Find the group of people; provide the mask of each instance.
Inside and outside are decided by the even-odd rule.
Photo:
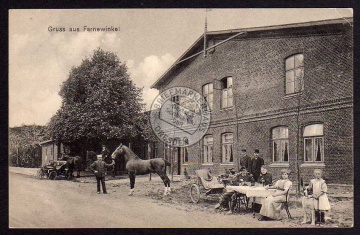
[[[286,197],[288,192],[292,186],[292,183],[289,178],[290,173],[290,169],[281,169],[281,178],[273,184],[272,175],[264,164],[264,160],[259,155],[259,151],[255,150],[253,157],[248,156],[245,149],[242,149],[241,156],[238,163],[239,173],[233,175],[231,182],[232,185],[245,185],[250,182],[252,183],[256,182],[263,185],[265,189],[275,189],[270,196],[266,197],[262,202],[261,208],[259,214],[260,214],[259,221],[269,220],[270,219],[277,220],[281,219],[280,212],[282,208],[282,203],[286,201]],[[327,193],[327,186],[324,179],[322,179],[322,171],[319,169],[314,169],[314,179],[310,180],[309,188],[312,190],[313,194],[315,210],[320,211],[322,217],[324,216],[324,212],[331,209],[326,193]],[[233,196],[238,193],[230,189],[226,189],[225,193],[222,194],[219,199],[219,203],[215,207],[215,209],[221,209],[228,212],[228,214],[234,213],[237,198]]]
[[[240,157],[237,163],[239,169],[245,168],[248,172],[248,173],[252,174],[253,177],[255,181],[258,181],[258,179],[261,173],[261,166],[265,165],[264,164],[264,159],[259,156],[260,154],[259,150],[256,149],[254,152],[253,156],[251,157],[248,155],[246,149],[243,149],[242,148]]]

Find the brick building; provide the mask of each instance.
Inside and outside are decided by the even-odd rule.
[[[184,169],[191,173],[200,168],[210,168],[216,174],[226,168],[235,167],[241,149],[245,148],[250,156],[258,148],[261,155],[277,179],[281,168],[288,167],[295,173],[299,169],[302,178],[307,181],[312,174],[313,168],[322,168],[325,172],[325,177],[329,183],[353,183],[353,53],[352,18],[348,18],[275,26],[206,32],[207,52],[206,57],[200,54],[189,59],[183,60],[203,50],[204,35],[199,38],[152,86],[161,92],[170,88],[180,86],[190,87],[206,97],[211,108],[211,123],[206,135],[197,144],[184,148],[169,149],[160,142],[157,148],[158,156],[174,156],[178,166],[175,173],[182,174]],[[210,47],[240,32],[246,32],[212,48]],[[296,174],[292,174],[291,179],[296,180]]]

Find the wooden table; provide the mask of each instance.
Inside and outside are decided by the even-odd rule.
[[[255,213],[254,206],[255,198],[265,198],[271,195],[275,190],[276,189],[266,189],[262,186],[226,186],[226,191],[229,192],[234,192],[234,191],[245,195],[249,198],[253,198],[252,203],[253,218],[255,218]]]

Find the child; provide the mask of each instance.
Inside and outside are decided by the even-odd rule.
[[[324,223],[325,221],[325,211],[327,211],[331,209],[330,204],[326,192],[327,194],[327,186],[324,179],[322,179],[322,170],[318,169],[315,169],[314,172],[315,179],[310,180],[309,189],[313,189],[314,206],[317,217],[318,215],[317,221],[321,222],[319,223]]]

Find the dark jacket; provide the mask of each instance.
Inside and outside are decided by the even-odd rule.
[[[261,166],[264,165],[264,160],[260,157],[256,157],[258,158],[253,158],[251,161],[251,172],[253,175],[255,179],[257,179],[261,172]]]
[[[90,167],[90,169],[94,172],[95,176],[100,177],[101,177],[105,176],[106,168],[107,167],[114,165],[114,162],[113,162],[110,164],[108,164],[103,161],[102,161],[96,160],[98,161],[93,162]],[[96,174],[95,171],[98,171]]]
[[[251,172],[251,158],[247,155],[243,155],[245,156],[241,156],[240,160],[240,164],[239,169],[241,169],[241,165],[243,167],[245,167],[245,169],[249,172]]]
[[[264,184],[267,185],[272,184],[272,174],[268,172],[265,173],[267,174],[261,174],[261,172],[258,180],[258,183],[262,183],[262,179],[264,179]]]
[[[252,175],[250,174],[248,174],[244,176],[240,173],[238,173],[232,181],[231,184],[234,185],[239,185],[239,183],[244,182],[254,182],[254,179]]]

